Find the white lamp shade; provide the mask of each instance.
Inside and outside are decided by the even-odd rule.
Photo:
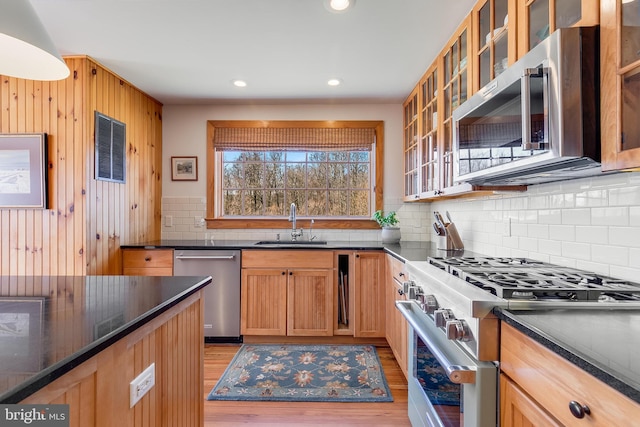
[[[70,70],[58,52],[29,1],[25,0],[0,0],[0,75],[33,80],[60,80],[69,76]]]

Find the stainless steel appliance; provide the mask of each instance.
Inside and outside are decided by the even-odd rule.
[[[204,289],[204,334],[206,342],[242,342],[242,337],[240,333],[240,322],[241,252],[237,250],[183,250],[175,249],[174,254],[174,276],[187,276],[210,275],[213,279],[211,284]]]
[[[572,178],[583,177],[601,173],[600,160],[599,67],[599,44],[598,27],[559,29],[552,34],[465,102],[453,112],[454,128],[454,180],[486,185],[511,185],[534,184]]]
[[[398,301],[396,305],[410,325],[409,341],[411,347],[409,365],[412,375],[409,382],[409,414],[413,425],[444,426],[497,426],[497,384],[499,352],[499,319],[491,312],[495,306],[520,310],[552,308],[637,309],[640,305],[640,284],[608,277],[572,268],[558,266],[525,258],[477,257],[434,257],[422,262],[410,262],[405,265],[409,280],[404,285],[407,301]],[[439,368],[448,374],[452,387],[460,387],[460,405],[453,410],[430,402],[416,371],[419,364],[419,347],[427,347],[438,362]],[[468,373],[475,372],[475,378]]]

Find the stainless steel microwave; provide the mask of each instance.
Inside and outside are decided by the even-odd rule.
[[[602,173],[600,164],[599,27],[563,28],[556,31],[484,87],[454,111],[454,177],[455,181],[486,185],[526,185],[589,176]]]

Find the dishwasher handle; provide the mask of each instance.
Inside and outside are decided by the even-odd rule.
[[[176,255],[175,258],[177,260],[231,260],[235,259],[235,255]]]

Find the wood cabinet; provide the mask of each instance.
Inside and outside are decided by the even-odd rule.
[[[636,169],[640,167],[640,121],[637,114],[640,109],[640,1],[625,2],[620,0],[601,0],[601,106],[602,164],[603,170],[617,170]]]
[[[71,427],[95,426],[100,427],[119,426],[123,427],[142,426],[180,426],[191,427],[202,426],[204,422],[204,367],[201,290],[149,322],[20,402],[22,404],[69,404],[69,423]],[[134,406],[130,407],[130,382],[153,362],[155,366],[155,385]]]
[[[122,252],[123,275],[154,276],[173,276],[173,249],[123,249]]]
[[[354,288],[355,300],[353,317],[355,337],[385,337],[385,253],[378,251],[359,251],[354,253],[354,279],[351,284]]]
[[[518,57],[522,56],[559,28],[566,28],[576,26],[590,26],[599,25],[600,19],[599,0],[527,0],[517,2],[518,8],[517,14],[518,18]]]
[[[255,251],[249,250],[242,253],[241,304],[241,334],[246,335],[311,336],[333,336],[334,320],[334,310],[333,253],[329,251],[307,251],[293,250]]]
[[[419,121],[418,110],[419,94],[417,86],[409,96],[403,105],[403,109],[404,147],[403,151],[404,155],[404,201],[410,201],[419,198],[419,190],[418,186],[419,178],[419,167],[418,167],[420,156],[418,140]]]
[[[630,420],[640,419],[640,404],[620,393],[529,337],[503,322],[501,333],[500,365],[501,369],[501,425],[505,427],[523,425],[550,426],[556,425],[587,426],[614,426],[630,425]],[[575,417],[569,409],[570,402],[588,406],[591,413],[580,419]]]
[[[504,71],[510,65],[515,62],[517,53],[516,10],[516,0],[480,0],[472,10],[472,19],[473,37],[472,41],[473,53],[473,92],[475,93]]]
[[[408,326],[406,321],[400,312],[396,308],[394,303],[398,300],[405,300],[403,289],[403,282],[407,279],[404,270],[404,263],[391,255],[386,254],[386,338],[393,353],[406,378],[408,378],[408,359],[407,355],[408,335]]]

